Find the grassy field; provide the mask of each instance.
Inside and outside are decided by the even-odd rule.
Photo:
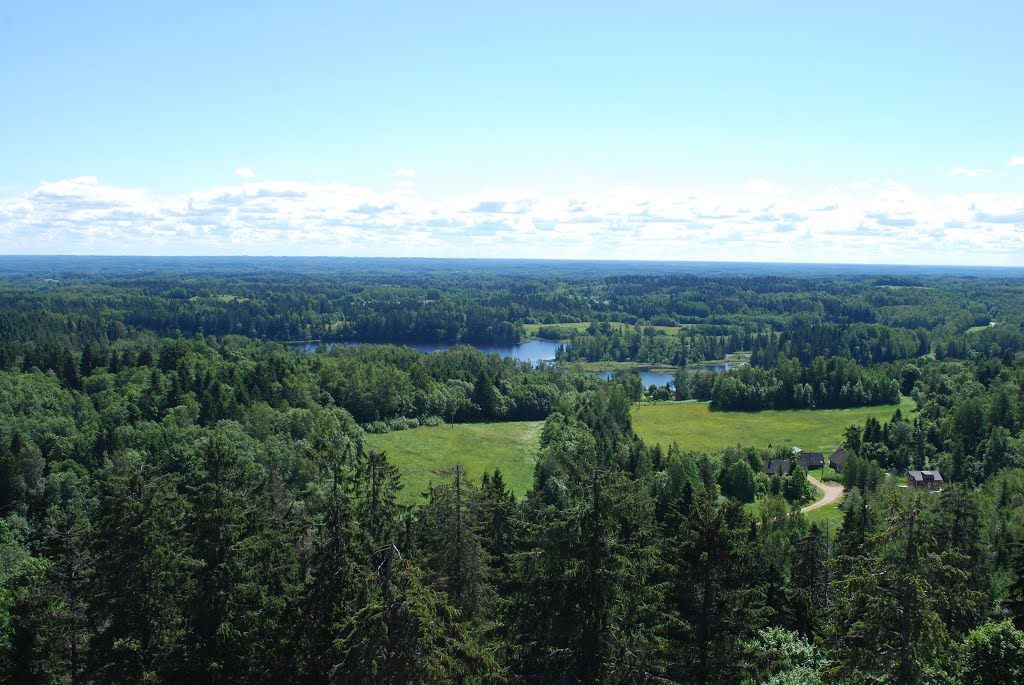
[[[484,472],[500,468],[506,483],[519,498],[532,487],[533,471],[541,422],[505,422],[500,423],[466,424],[425,427],[385,434],[367,434],[367,445],[370,449],[385,451],[390,461],[399,468],[404,486],[399,498],[404,505],[422,501],[421,494],[431,482],[438,483],[440,473],[461,463],[473,483],[478,485]]]
[[[525,333],[529,336],[534,336],[541,328],[545,326],[583,331],[591,324],[588,322],[576,322],[574,323],[542,324],[524,324]]]
[[[824,528],[827,521],[828,532],[830,537],[834,538],[843,520],[844,513],[838,509],[839,501],[830,505],[803,514],[809,523],[818,523],[819,527]]]
[[[831,452],[840,444],[843,429],[850,424],[862,424],[869,417],[887,421],[899,405],[904,416],[912,415],[915,403],[909,398],[903,398],[902,404],[837,410],[798,410],[749,412],[711,412],[707,403],[657,403],[633,407],[633,422],[635,431],[649,444],[659,443],[665,448],[675,440],[683,450],[715,451],[736,445],[760,447],[784,445],[797,446],[805,450]]]

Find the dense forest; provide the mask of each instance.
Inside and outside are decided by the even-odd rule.
[[[1024,429],[1023,279],[1013,273],[887,273],[777,268],[595,267],[507,264],[252,260],[5,260],[0,260],[0,677],[3,683],[763,683],[1014,683],[1024,681]],[[798,467],[786,478],[762,472],[764,459],[785,455],[789,446],[744,445],[709,454],[682,444],[646,444],[633,430],[631,405],[647,393],[629,372],[605,381],[562,364],[529,365],[462,345],[430,354],[391,344],[336,345],[310,354],[281,343],[292,340],[464,343],[519,340],[531,329],[585,322],[558,336],[571,359],[668,363],[678,367],[673,399],[709,401],[717,411],[886,405],[910,396],[918,411],[850,425],[836,439],[849,452],[841,524],[826,528],[798,513],[811,487]],[[431,424],[542,420],[533,483],[528,492],[511,492],[499,468],[473,482],[460,467],[439,476],[415,506],[398,504],[403,478],[385,454],[366,447],[367,434]],[[683,373],[682,365],[750,351],[751,364],[721,373]],[[947,480],[940,493],[905,488],[907,469],[939,469]]]

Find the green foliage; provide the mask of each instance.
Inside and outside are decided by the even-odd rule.
[[[427,501],[418,511],[417,549],[423,558],[423,565],[432,575],[436,585],[445,591],[453,604],[466,619],[475,619],[480,612],[485,601],[487,562],[482,532],[480,528],[479,495],[467,478],[462,466],[458,464],[438,485],[429,487]]]
[[[791,470],[789,475],[785,479],[783,490],[783,495],[788,501],[799,503],[808,497],[810,485],[807,479],[806,474],[802,468],[796,467]]]
[[[866,369],[851,359],[816,357],[809,366],[802,367],[798,361],[781,359],[777,367],[767,371],[747,365],[736,370],[716,374],[710,394],[710,405],[713,410],[732,410],[755,411],[766,409],[840,408],[856,406],[896,404],[900,399],[899,384],[883,371]]]
[[[365,579],[364,599],[353,613],[342,620],[338,627],[338,637],[334,645],[337,661],[331,673],[333,683],[425,684],[442,682],[485,683],[498,681],[498,671],[493,656],[480,646],[458,621],[458,611],[447,603],[445,595],[425,584],[417,571],[406,563],[392,559],[395,569],[382,577],[372,576]]]
[[[744,660],[744,672],[742,682],[746,685],[762,685],[769,682],[775,685],[817,685],[821,682],[818,674],[819,658],[814,647],[803,637],[797,633],[776,627],[761,630],[743,644]]]
[[[653,503],[640,486],[610,465],[580,425],[560,422],[557,431],[550,434],[538,464],[537,485],[526,505],[522,547],[512,561],[504,618],[514,639],[508,644],[510,669],[522,682],[559,681],[626,683],[646,682],[662,673],[662,642],[653,627],[658,625],[657,610],[664,589],[655,576],[660,564],[653,524]]]
[[[959,647],[960,656],[957,668],[957,680],[964,685],[1012,685],[1024,681],[1024,632],[1018,630],[1008,621],[998,622],[990,622],[970,632]]]
[[[691,500],[681,498],[669,519],[671,527],[671,553],[665,558],[670,567],[668,599],[672,617],[669,633],[673,652],[679,655],[670,668],[670,675],[678,681],[699,683],[720,682],[722,674],[735,673],[734,666],[739,660],[744,641],[761,625],[766,616],[761,589],[756,582],[755,549],[751,536],[753,524],[736,505],[716,503],[709,491],[697,489]]]
[[[1004,619],[1024,616],[1024,499],[1022,293],[1018,280],[816,275],[800,266],[785,276],[662,273],[630,276],[613,264],[594,276],[573,265],[404,267],[311,261],[267,269],[256,263],[85,260],[66,269],[0,257],[0,307],[0,683],[310,683],[351,682],[810,683],[1017,682],[1022,638]],[[717,397],[719,404],[814,402],[815,410],[725,414],[696,403],[629,406],[642,390],[633,373],[605,381],[559,368],[536,368],[462,346],[428,356],[408,347],[363,344],[307,353],[264,341],[316,337],[340,340],[515,341],[526,319],[572,328],[570,356],[691,362],[751,349],[753,367],[724,374],[679,372],[678,397]],[[797,515],[781,495],[799,499],[807,486],[801,471],[784,479],[760,474],[764,456],[787,456],[791,445],[826,451],[842,440],[851,454],[843,506]],[[932,467],[947,477],[941,494],[901,489],[906,469]],[[898,406],[837,410],[819,408],[880,399],[895,387],[908,394]],[[840,521],[833,543],[814,520]],[[741,503],[761,494],[754,521]],[[967,332],[994,315],[1000,325]],[[930,343],[939,359],[919,355]]]
[[[893,494],[889,503],[891,518],[886,527],[865,537],[858,556],[841,558],[849,569],[836,587],[836,600],[830,637],[835,647],[832,653],[834,664],[829,670],[829,677],[844,683],[871,683],[884,678],[894,683],[927,683],[939,677],[945,656],[951,645],[951,627],[943,619],[957,604],[970,606],[981,602],[982,596],[972,588],[956,551],[928,554],[927,549],[934,541],[920,523],[922,503],[917,496],[903,502]]]
[[[744,460],[737,460],[729,467],[727,475],[724,475],[725,481],[723,488],[724,493],[734,497],[742,502],[753,502],[756,494],[756,487],[754,473],[749,463]]]

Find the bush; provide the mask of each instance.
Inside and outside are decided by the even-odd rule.
[[[421,424],[417,418],[397,417],[385,421],[381,420],[374,421],[365,425],[364,429],[367,433],[384,434],[393,431],[400,431],[419,427]],[[441,421],[438,417],[432,417],[438,419],[438,423],[433,425],[440,425]]]
[[[961,647],[959,682],[965,685],[1007,685],[1024,682],[1024,632],[1016,630],[1010,620],[999,623],[989,623],[972,631],[965,639]]]

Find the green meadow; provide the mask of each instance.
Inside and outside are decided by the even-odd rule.
[[[675,440],[683,450],[716,451],[735,445],[762,447],[783,445],[796,446],[808,451],[831,451],[840,444],[844,427],[853,424],[863,424],[868,417],[874,417],[881,421],[888,420],[898,406],[906,417],[916,408],[912,399],[904,397],[901,404],[830,410],[773,410],[757,412],[711,412],[708,403],[689,402],[645,404],[633,408],[633,425],[636,433],[649,444],[659,443],[666,448]]]
[[[585,331],[590,324],[590,322],[571,322],[569,323],[545,324],[523,324],[525,331],[528,336],[535,336],[540,329],[541,328],[546,326],[551,327],[555,327],[567,330]]]
[[[461,463],[471,481],[478,486],[484,472],[500,468],[507,486],[520,498],[532,487],[533,473],[541,422],[499,422],[495,423],[464,424],[424,427],[384,434],[368,434],[366,440],[368,448],[386,452],[390,462],[399,468],[404,486],[398,500],[405,505],[422,501],[421,495],[431,482],[437,483],[443,478],[442,473]]]
[[[838,507],[841,501],[804,513],[803,515],[809,523],[816,523],[824,530],[827,528],[830,538],[834,538],[840,527],[843,521],[844,513]]]
[[[660,443],[665,447],[675,441],[685,450],[716,451],[737,444],[760,447],[770,444],[796,445],[808,450],[830,451],[839,445],[844,427],[854,423],[861,424],[870,416],[886,421],[899,406],[906,416],[914,410],[912,399],[904,398],[900,405],[835,410],[804,410],[745,412],[711,412],[707,403],[658,403],[633,407],[633,428],[649,444]],[[509,487],[520,498],[531,488],[541,422],[497,422],[491,423],[447,425],[367,435],[367,447],[386,452],[390,461],[400,469],[404,486],[399,500],[406,504],[419,502],[428,485],[441,479],[442,473],[461,463],[474,483],[478,483],[484,472],[500,468]]]

